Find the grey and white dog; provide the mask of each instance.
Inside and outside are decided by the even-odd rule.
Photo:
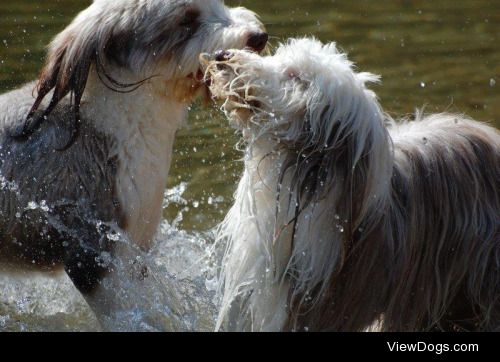
[[[362,331],[376,326],[383,331],[492,331],[500,328],[500,131],[462,115],[438,114],[425,116],[417,114],[416,120],[396,122],[384,113],[375,93],[366,85],[379,80],[378,76],[358,71],[335,43],[323,44],[314,39],[290,39],[279,47],[274,55],[263,57],[240,49],[201,57],[211,81],[211,93],[224,104],[222,108],[232,124],[242,132],[245,149],[245,168],[235,195],[235,202],[219,229],[217,240],[227,246],[220,273],[222,303],[218,324],[228,329],[262,331],[305,330]]]
[[[4,263],[51,269],[62,266],[80,291],[89,297],[99,289],[101,279],[110,272],[105,259],[116,251],[113,239],[109,237],[109,227],[118,226],[136,245],[146,251],[150,247],[160,221],[163,196],[170,164],[175,133],[186,118],[188,109],[194,98],[205,91],[198,61],[199,54],[226,48],[249,48],[260,53],[265,48],[268,38],[262,24],[253,12],[243,8],[227,8],[221,0],[95,0],[87,9],[81,12],[71,24],[54,39],[49,48],[46,62],[37,82],[0,96],[0,260]]]

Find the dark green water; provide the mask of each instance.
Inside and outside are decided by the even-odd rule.
[[[478,120],[493,122],[500,127],[500,0],[327,0],[250,0],[246,1],[225,1],[230,5],[243,5],[259,13],[273,38],[272,43],[291,36],[314,35],[324,41],[335,40],[363,70],[381,74],[384,82],[375,88],[386,110],[395,115],[410,113],[426,104],[427,111],[450,111],[466,113]],[[188,188],[184,196],[189,202],[189,211],[184,212],[184,220],[181,226],[185,229],[205,230],[220,221],[232,201],[231,197],[241,170],[240,155],[233,148],[237,138],[216,111],[194,110],[187,129],[179,132],[169,186],[187,182]],[[77,13],[92,2],[88,0],[0,0],[0,92],[14,88],[26,81],[34,79],[43,60],[45,46]],[[174,218],[179,211],[175,204],[165,211],[168,218]]]

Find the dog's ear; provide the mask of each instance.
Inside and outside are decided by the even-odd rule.
[[[71,94],[70,103],[71,110],[73,114],[74,124],[71,130],[71,136],[68,142],[59,149],[63,150],[72,145],[78,134],[80,119],[79,113],[81,100],[84,92],[92,63],[98,58],[98,51],[97,38],[98,28],[93,24],[82,22],[83,17],[79,16],[75,21],[56,37],[49,46],[46,61],[41,71],[35,91],[36,93],[35,101],[25,121],[18,127],[12,130],[10,134],[14,139],[23,140],[29,138],[41,125],[66,95]],[[43,101],[52,91],[52,96],[48,105],[42,112],[39,109]]]
[[[64,148],[72,144],[78,132],[80,103],[85,89],[92,64],[99,65],[99,56],[109,39],[110,34],[104,33],[99,25],[99,20],[90,16],[84,11],[62,32],[53,40],[48,49],[47,58],[38,78],[35,101],[22,127],[13,131],[11,135],[15,138],[20,139],[28,138],[31,134],[39,128],[42,123],[66,95],[71,94],[70,102],[71,110],[74,114],[75,123],[70,141]],[[47,107],[39,113],[40,107],[43,101],[52,91],[51,99]]]
[[[53,90],[52,98],[44,113],[49,114],[67,94],[73,93],[73,106],[79,106],[83,93],[85,89],[91,65],[95,61],[97,54],[97,47],[95,36],[89,36],[89,34],[79,33],[76,29],[69,27],[55,38],[49,48],[47,58],[39,77],[37,89],[37,96],[31,114],[38,109],[44,98]]]
[[[319,196],[330,194],[330,189],[335,188],[337,193],[352,198],[341,201],[353,208],[349,212],[352,225],[356,225],[370,210],[377,210],[377,206],[383,202],[385,183],[392,171],[390,143],[390,139],[384,123],[385,116],[374,92],[364,87],[365,82],[376,82],[378,77],[368,73],[362,73],[358,79],[362,83],[363,87],[349,83],[337,84],[325,80],[321,86],[311,87],[308,94],[302,144],[307,153],[302,166],[311,172],[301,179],[306,180],[319,180],[320,189]],[[306,182],[307,190],[316,188]],[[335,210],[340,215],[340,210]]]

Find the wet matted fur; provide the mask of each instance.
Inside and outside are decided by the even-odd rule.
[[[147,250],[153,241],[161,216],[163,196],[170,164],[175,133],[185,120],[189,106],[195,97],[207,90],[201,81],[198,58],[200,53],[229,47],[263,49],[267,41],[263,26],[254,13],[244,8],[227,8],[221,0],[97,0],[80,13],[68,27],[55,37],[49,47],[46,62],[37,81],[0,97],[0,260],[4,263],[20,264],[53,269],[63,265],[79,290],[90,296],[97,287],[102,277],[109,269],[106,260],[114,253],[112,229],[118,225],[139,248]]]
[[[500,330],[500,133],[496,129],[463,116],[449,114],[417,115],[415,120],[392,121],[383,111],[374,93],[366,88],[366,83],[377,81],[378,77],[368,73],[357,73],[345,54],[339,51],[334,43],[324,45],[313,39],[297,39],[281,45],[274,56],[262,57],[249,52],[233,50],[220,54],[206,66],[214,96],[223,102],[222,108],[232,124],[242,131],[245,150],[245,169],[235,196],[235,203],[218,230],[218,241],[227,245],[221,275],[222,304],[218,325],[231,330],[311,330],[362,331],[377,325],[377,329],[388,331],[487,331]]]

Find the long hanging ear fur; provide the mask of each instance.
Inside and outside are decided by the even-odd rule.
[[[22,127],[14,131],[13,137],[19,139],[25,139],[38,129],[46,118],[66,95],[71,94],[70,104],[74,113],[75,122],[70,141],[62,149],[67,148],[77,136],[80,122],[80,104],[86,85],[91,66],[96,60],[98,56],[98,51],[96,37],[78,31],[73,24],[56,37],[50,46],[46,62],[40,74],[37,87],[37,97]],[[46,96],[53,91],[52,97],[47,107],[41,112],[37,112]]]
[[[113,89],[129,90],[143,83],[142,81],[136,84],[123,84],[116,81],[107,74],[104,67],[105,63],[104,56],[113,36],[113,27],[102,25],[99,18],[90,12],[91,7],[79,15],[71,24],[52,41],[48,51],[47,59],[40,73],[36,90],[37,94],[35,101],[23,125],[12,132],[11,136],[19,140],[27,139],[39,128],[42,123],[65,97],[70,93],[70,105],[72,110],[74,122],[70,139],[60,150],[64,150],[71,146],[78,135],[80,120],[80,105],[86,86],[91,67],[94,65],[99,76],[105,85]],[[52,97],[48,105],[43,111],[39,112],[42,102],[52,91]]]

